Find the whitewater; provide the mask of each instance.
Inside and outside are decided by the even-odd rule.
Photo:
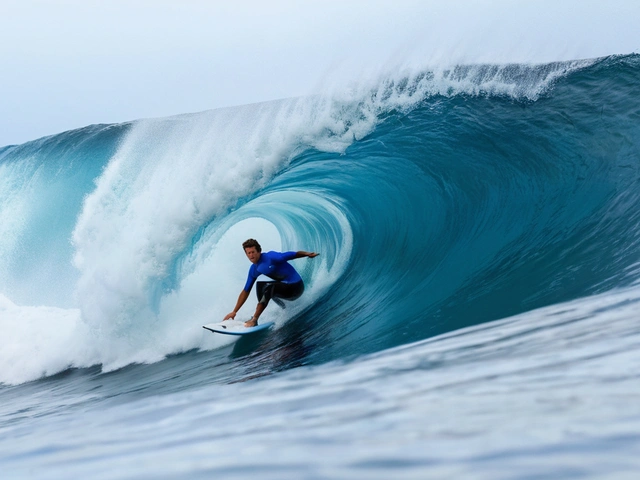
[[[539,64],[464,64],[450,67],[401,69],[319,94],[169,117],[87,127],[0,149],[0,467],[4,478],[157,478],[244,478],[258,475],[265,478],[631,478],[640,467],[639,354],[640,250],[640,56],[634,54]],[[266,250],[318,250],[320,257],[292,261],[308,285],[304,296],[284,310],[271,304],[261,319],[277,322],[272,331],[240,340],[211,334],[200,328],[231,311],[249,268],[240,243],[256,237]],[[240,315],[251,316],[253,296]]]

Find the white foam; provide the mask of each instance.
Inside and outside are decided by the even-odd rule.
[[[91,338],[86,328],[80,321],[80,312],[76,309],[65,309],[43,306],[19,306],[0,293],[0,329],[2,333],[2,348],[0,348],[0,383],[13,384],[33,380],[46,375],[50,375],[74,366],[81,367],[97,363],[98,358],[92,346]]]

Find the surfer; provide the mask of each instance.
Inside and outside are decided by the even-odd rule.
[[[313,258],[319,255],[318,253],[302,251],[292,252],[277,252],[271,251],[263,253],[260,244],[254,239],[249,239],[242,244],[245,254],[252,264],[249,270],[247,281],[239,296],[234,310],[223,318],[225,320],[234,319],[238,311],[246,301],[257,278],[262,274],[272,279],[272,281],[263,281],[257,282],[256,290],[258,302],[254,315],[244,323],[245,327],[252,327],[258,325],[258,320],[271,299],[284,309],[284,304],[281,299],[294,300],[300,297],[304,290],[303,280],[293,266],[288,263],[289,260],[305,257]]]

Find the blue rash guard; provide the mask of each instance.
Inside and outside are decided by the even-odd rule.
[[[288,262],[296,257],[297,252],[279,252],[270,251],[261,254],[259,261],[255,264],[251,265],[244,291],[250,292],[253,285],[258,277],[262,274],[274,280],[290,284],[302,281],[302,279],[296,270]]]

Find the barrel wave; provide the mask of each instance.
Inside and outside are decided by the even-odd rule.
[[[303,299],[283,311],[272,305],[265,314],[278,324],[272,369],[319,363],[383,350],[485,322],[635,284],[640,277],[639,241],[640,119],[640,56],[635,55],[547,65],[472,66],[398,73],[327,94],[119,125],[92,126],[0,150],[0,309],[4,334],[0,357],[0,383],[20,383],[70,368],[100,365],[105,372],[133,363],[152,363],[193,349],[215,351],[230,342],[202,331],[201,326],[222,316],[232,308],[249,267],[239,245],[248,235],[259,239],[266,250],[299,249],[320,251],[321,257],[294,261],[308,286]],[[224,379],[235,379],[232,360]]]

